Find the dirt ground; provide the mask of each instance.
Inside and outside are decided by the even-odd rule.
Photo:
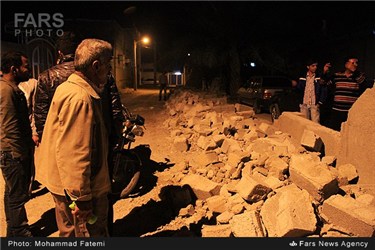
[[[164,233],[163,237],[183,233],[179,222],[174,220],[167,211],[169,208],[161,197],[162,190],[169,182],[170,175],[166,174],[164,170],[172,167],[179,162],[184,162],[188,157],[189,152],[180,152],[176,151],[171,147],[172,143],[169,136],[170,132],[163,126],[163,122],[170,116],[166,113],[165,102],[158,100],[158,89],[138,89],[135,91],[131,89],[127,89],[121,92],[123,104],[127,106],[133,114],[141,114],[145,119],[145,133],[143,137],[136,137],[136,141],[132,146],[144,150],[145,154],[149,154],[149,159],[144,165],[138,191],[127,198],[117,201],[114,206],[114,227],[113,236],[129,236],[140,237],[150,235],[159,230],[163,227],[168,229],[168,234]],[[26,208],[30,225],[35,229],[33,231],[36,236],[47,237],[57,237],[58,233],[54,216],[54,204],[50,194],[46,189],[42,189],[34,193],[33,198],[26,204]],[[6,233],[3,199],[4,187],[4,180],[0,177],[0,236],[4,237]],[[267,122],[268,116],[266,114],[263,119]]]

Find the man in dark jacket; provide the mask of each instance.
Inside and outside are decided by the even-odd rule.
[[[52,99],[57,87],[62,83],[67,80],[70,75],[74,72],[74,53],[78,43],[75,35],[71,32],[65,32],[63,36],[58,39],[56,45],[57,45],[59,57],[56,65],[40,74],[38,78],[38,83],[35,98],[34,116],[36,129],[39,137],[39,141],[41,141],[44,126]],[[112,124],[108,128],[109,132],[114,132],[119,130],[119,128],[125,120],[122,111],[121,97],[118,91],[113,75],[111,73],[108,77],[108,81],[103,95],[109,95],[105,98],[110,103],[103,103],[104,107],[108,109],[104,114],[111,114],[107,117],[108,124]]]
[[[39,75],[38,80],[37,88],[35,96],[34,113],[35,124],[38,136],[39,136],[39,142],[42,138],[42,135],[49,108],[50,107],[52,98],[55,92],[57,87],[62,83],[67,80],[70,75],[74,72],[74,53],[76,48],[78,44],[75,40],[75,35],[69,32],[65,32],[63,36],[58,39],[56,44],[57,46],[59,57],[56,65],[49,69],[43,72]]]

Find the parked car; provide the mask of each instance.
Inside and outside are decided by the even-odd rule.
[[[292,86],[292,81],[286,77],[280,76],[254,76],[245,82],[239,89],[237,93],[238,98],[238,102],[252,106],[254,109],[255,113],[260,113],[263,111],[270,111],[271,100],[274,95],[281,93],[287,90],[291,90]]]
[[[297,112],[301,111],[300,110],[299,103],[300,105],[301,99],[301,93],[295,88],[291,88],[289,89],[285,89],[284,91],[276,93],[270,100],[270,106],[269,111],[271,115],[271,119],[273,123],[284,111]]]
[[[155,83],[154,79],[148,78],[146,79],[142,79],[141,82],[143,84],[155,84]],[[159,82],[160,81],[156,80],[156,84],[159,84]]]

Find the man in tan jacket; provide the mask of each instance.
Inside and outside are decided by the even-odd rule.
[[[83,237],[108,236],[107,220],[108,204],[107,194],[110,190],[110,181],[108,171],[108,137],[102,112],[102,103],[100,95],[107,81],[107,76],[111,69],[112,47],[108,42],[96,39],[84,39],[76,49],[74,62],[75,72],[63,83],[56,89],[47,117],[43,134],[43,142],[40,147],[41,160],[36,162],[36,167],[40,175],[39,181],[46,186],[53,196],[56,207],[56,218],[60,237]],[[93,218],[97,218],[95,222],[87,223]],[[68,207],[74,200],[75,206]]]

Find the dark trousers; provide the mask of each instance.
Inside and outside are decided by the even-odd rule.
[[[159,100],[163,99],[162,98],[162,93],[164,90],[164,102],[167,98],[167,88],[166,84],[161,84],[160,87],[159,96]]]
[[[348,121],[347,120],[348,116],[348,112],[346,111],[342,111],[332,110],[330,116],[328,127],[334,130],[339,131],[341,130],[341,126],[342,122]]]
[[[29,230],[27,215],[25,207],[25,203],[30,199],[29,192],[31,177],[32,156],[22,160],[13,158],[11,152],[1,152],[0,165],[5,182],[4,205],[7,227],[7,237],[28,237],[33,236]]]

